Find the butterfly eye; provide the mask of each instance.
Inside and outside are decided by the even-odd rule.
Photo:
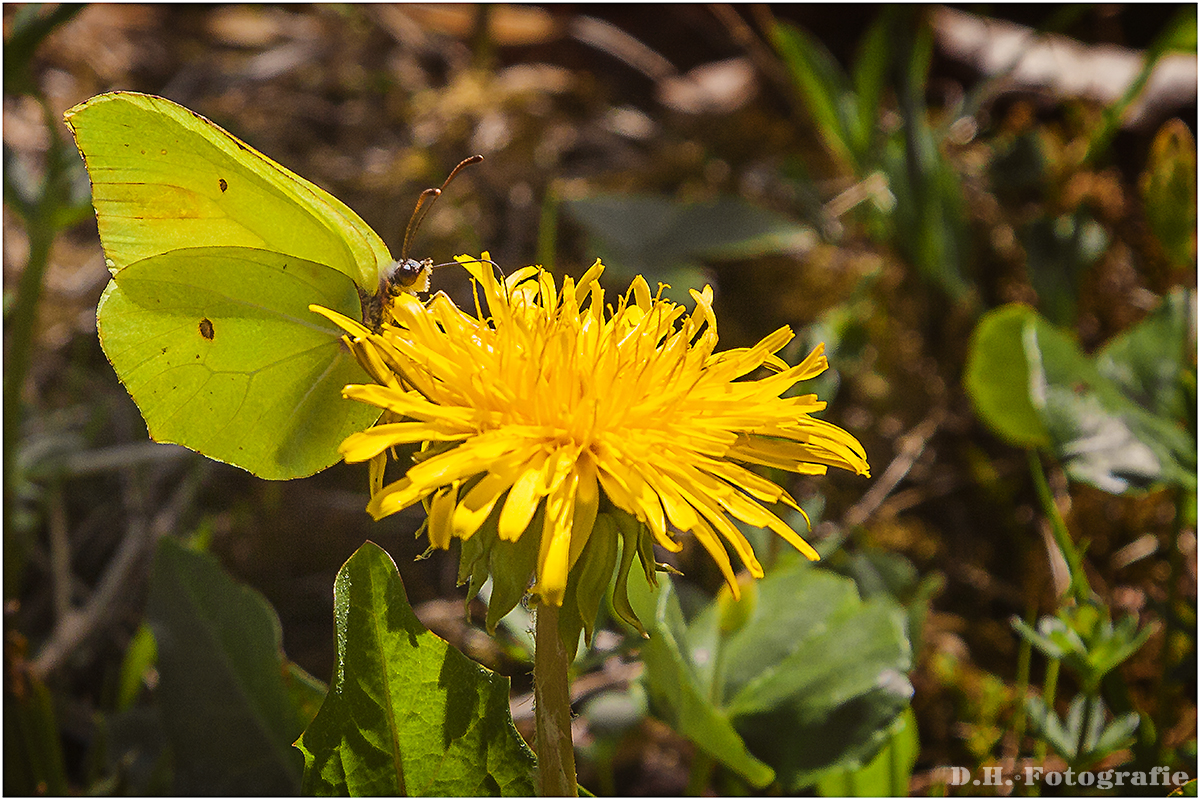
[[[432,266],[432,260],[428,259],[419,262],[414,259],[409,258],[395,262],[388,275],[388,287],[393,294],[403,291],[424,291],[425,287],[421,287],[422,279],[427,279]]]

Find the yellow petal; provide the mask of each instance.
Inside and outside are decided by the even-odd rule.
[[[430,507],[428,519],[428,535],[431,546],[444,550],[449,548],[453,536],[452,521],[452,515],[457,504],[458,482],[449,485],[435,493]]]
[[[542,533],[537,580],[533,590],[543,602],[561,607],[568,577],[570,543],[575,506],[574,499],[577,481],[574,475],[558,482],[557,488],[547,498],[546,512]]]
[[[353,434],[343,441],[338,449],[347,463],[355,463],[371,459],[393,446],[428,441],[452,441],[466,438],[469,434],[465,432],[446,433],[439,429],[436,425],[424,422],[398,422],[378,425]]]
[[[398,512],[420,501],[433,490],[422,486],[413,486],[409,480],[405,477],[386,486],[374,495],[368,504],[367,511],[377,520],[385,516]]]
[[[512,482],[509,476],[488,473],[470,490],[454,509],[451,519],[452,534],[459,538],[466,539],[473,535],[485,522],[502,494],[507,491]]]
[[[501,539],[507,541],[516,541],[528,527],[544,495],[541,490],[542,480],[541,471],[547,459],[546,453],[539,453],[534,459],[527,463],[524,470],[513,483],[503,506],[498,523],[498,534]]]

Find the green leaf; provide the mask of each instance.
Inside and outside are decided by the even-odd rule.
[[[1098,694],[1090,696],[1079,694],[1071,701],[1065,722],[1040,699],[1032,696],[1027,697],[1025,703],[1035,735],[1043,739],[1075,769],[1082,769],[1131,744],[1140,722],[1138,714],[1133,712],[1118,716],[1105,726],[1106,705]]]
[[[305,758],[304,790],[307,794],[467,796],[532,795],[534,758],[513,725],[508,709],[509,682],[467,658],[421,625],[410,608],[395,564],[382,549],[368,541],[342,566],[334,586],[337,665],[330,692],[316,717],[297,743]]]
[[[854,89],[856,117],[853,121],[851,131],[852,148],[859,160],[860,169],[864,168],[879,135],[881,106],[891,60],[890,39],[897,15],[894,9],[884,6],[858,45],[852,72]]]
[[[602,195],[564,203],[568,214],[585,229],[597,252],[616,276],[644,275],[653,287],[655,280],[671,284],[674,290],[670,295],[682,301],[688,301],[687,288],[701,289],[707,281],[701,263],[708,259],[736,259],[811,246],[814,235],[811,229],[779,214],[758,208],[736,197],[722,197],[710,202],[683,203],[660,197],[628,195]]]
[[[725,708],[753,754],[775,767],[785,791],[799,791],[835,769],[856,769],[869,761],[889,741],[891,724],[908,706],[912,690],[906,676],[912,657],[904,610],[886,595],[860,600],[851,580],[798,561],[793,567],[777,570],[760,581],[756,619],[728,638],[722,658],[727,664],[724,695],[730,698]]]
[[[1187,358],[1196,348],[1188,330],[1195,320],[1194,295],[1185,289],[1177,289],[1166,297],[1159,307],[1139,323],[1110,340],[1097,354],[1096,363],[1101,373],[1115,384],[1124,394],[1155,415],[1180,422],[1186,421],[1189,412],[1189,403],[1183,389],[1183,373],[1188,367]]]
[[[1197,227],[1196,182],[1197,161],[1195,140],[1182,119],[1174,118],[1165,123],[1156,135],[1149,152],[1148,162],[1140,180],[1140,187],[1147,220],[1167,256],[1175,267],[1186,267],[1195,264]]]
[[[1135,712],[1130,712],[1123,715],[1116,717],[1104,728],[1091,748],[1090,760],[1095,761],[1117,751],[1128,747],[1133,744],[1140,721],[1139,715]]]
[[[961,297],[970,286],[966,276],[969,241],[961,182],[953,167],[942,157],[932,131],[924,117],[924,105],[908,110],[906,118],[907,130],[902,151],[894,144],[887,150],[886,171],[889,177],[889,186],[896,198],[894,242],[923,278],[953,298]]]
[[[788,69],[801,101],[812,119],[825,145],[834,156],[853,169],[858,167],[861,154],[852,149],[852,130],[848,120],[855,118],[850,108],[855,103],[849,80],[837,62],[819,41],[802,30],[787,23],[778,23],[771,31],[774,46]]]
[[[1043,618],[1037,630],[1020,618],[1014,615],[1010,620],[1010,624],[1018,634],[1036,648],[1050,660],[1061,660],[1076,642],[1067,638],[1060,621],[1053,618]],[[1078,641],[1078,648],[1083,649],[1082,641]]]
[[[904,711],[892,726],[890,740],[868,764],[857,769],[841,769],[830,772],[818,782],[817,788],[822,797],[900,797],[909,795],[909,781],[920,747],[916,717],[911,707]]]
[[[328,686],[293,662],[288,661],[285,666],[284,681],[289,697],[298,714],[305,725],[311,722],[316,715],[328,692]]]
[[[1055,711],[1051,708],[1039,697],[1031,695],[1025,698],[1025,709],[1030,721],[1031,731],[1034,735],[1048,743],[1058,754],[1069,761],[1073,759],[1075,753],[1077,740],[1059,719]]]
[[[143,623],[132,638],[127,648],[120,667],[115,708],[118,712],[127,710],[133,705],[141,691],[146,671],[154,664],[157,658],[157,650],[153,633],[147,624]]]
[[[669,578],[662,578],[657,592],[640,578],[632,581],[629,587],[629,599],[650,636],[642,646],[641,654],[645,669],[645,682],[650,702],[657,715],[711,756],[741,776],[754,787],[762,788],[775,779],[775,771],[749,752],[742,738],[734,728],[727,714],[713,704],[701,686],[693,667],[695,651],[687,640],[687,633],[672,582]]]
[[[788,671],[783,662],[800,651],[803,642],[827,629],[831,620],[852,615],[861,605],[857,588],[853,581],[824,570],[812,570],[798,563],[772,572],[770,576],[759,581],[758,607],[752,620],[724,643],[724,659],[728,664],[723,677],[722,693],[732,699],[751,686],[771,678],[780,670]],[[745,712],[763,709],[762,694],[755,692],[743,700]]]
[[[1035,316],[1028,319],[1022,334],[1022,342],[1030,368],[1030,397],[1069,476],[1112,493],[1142,490],[1161,482],[1195,486],[1195,439],[1179,426],[1144,409],[1122,393],[1120,387],[1106,377],[1066,333]],[[1178,353],[1165,353],[1156,358],[1179,359]]]
[[[7,661],[11,654],[6,650],[6,669],[11,669],[13,676],[4,680],[4,794],[67,796],[69,787],[62,748],[62,735],[56,718],[54,698],[47,686],[27,670],[19,671]]]
[[[936,135],[929,122],[925,98],[933,49],[931,28],[920,16],[906,8],[903,14],[896,13],[891,33],[891,42],[896,48],[900,83],[896,90],[904,128],[892,137],[884,151],[884,163],[890,187],[896,199],[894,243],[925,279],[953,298],[960,298],[969,288],[968,269],[971,250],[961,178],[940,150],[941,134]]]
[[[309,475],[339,460],[338,445],[347,435],[372,425],[379,410],[342,398],[341,389],[348,383],[362,382],[366,376],[341,341],[341,331],[307,307],[315,302],[356,319],[361,315],[358,293],[352,281],[335,270],[287,255],[240,247],[184,248],[144,259],[117,271],[100,302],[97,315],[102,347],[143,414],[153,440],[180,444],[268,479],[285,479]]]
[[[284,685],[280,627],[274,611],[262,596],[230,578],[210,555],[191,552],[170,538],[161,540],[152,569],[147,617],[157,643],[159,680],[157,692],[164,728],[175,755],[176,791],[180,794],[293,794],[299,788],[302,761],[290,746],[302,729],[300,720]]]
[[[1014,304],[990,311],[981,318],[972,335],[964,375],[964,383],[978,415],[993,431],[1012,444],[1021,447],[1043,447],[1050,445],[1050,438],[1030,397],[1030,367],[1023,348],[1020,344],[1022,331],[1034,312],[1026,306]]]
[[[1195,439],[1181,410],[1187,405],[1180,392],[1186,336],[1187,295],[1179,292],[1142,323],[1111,342],[1096,360],[1086,357],[1069,334],[1047,322],[1026,306],[1012,305],[987,313],[980,321],[972,338],[964,380],[978,414],[993,430],[1016,445],[1027,447],[1050,446],[1071,477],[1109,492],[1121,493],[1163,482],[1195,486]]]
[[[104,755],[104,776],[88,787],[89,794],[96,796],[165,796],[175,793],[172,749],[166,738],[159,708],[156,704],[143,703],[135,705],[126,710],[102,716],[97,730],[99,750]]]
[[[797,562],[794,566],[780,567],[758,582],[758,600],[748,622],[722,640],[717,611],[710,604],[686,627],[669,580],[655,595],[638,581],[629,590],[639,616],[654,619],[642,651],[648,695],[655,713],[719,761],[760,787],[768,764],[786,792],[798,791],[836,769],[857,769],[870,760],[889,741],[891,725],[906,707],[912,690],[905,676],[912,663],[904,610],[885,595],[862,602],[852,580]],[[763,775],[759,780],[750,777],[752,768]]]

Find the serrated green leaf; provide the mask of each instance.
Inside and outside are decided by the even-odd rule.
[[[278,618],[266,600],[254,590],[235,582],[211,556],[190,551],[172,539],[163,539],[153,560],[147,616],[157,644],[159,681],[156,693],[166,735],[174,750],[176,791],[181,794],[293,794],[299,788],[302,762],[291,746],[302,724],[283,683],[284,662]]]
[[[534,758],[514,727],[508,709],[509,681],[470,660],[421,625],[407,603],[403,583],[391,558],[382,549],[368,541],[344,564],[337,577],[334,591],[337,664],[329,696],[296,745],[305,756],[305,793],[325,795],[432,795],[453,796],[532,795]]]
[[[339,460],[338,445],[348,434],[370,427],[380,410],[344,399],[340,393],[345,384],[363,381],[365,374],[341,341],[341,330],[307,308],[314,302],[356,318],[361,314],[357,289],[350,279],[333,269],[286,255],[241,247],[184,248],[146,258],[117,271],[101,299],[97,314],[100,339],[106,355],[143,414],[153,440],[180,444],[268,479],[288,479],[312,474]]]

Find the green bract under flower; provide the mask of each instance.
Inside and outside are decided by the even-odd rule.
[[[758,465],[805,474],[824,474],[829,466],[870,474],[862,444],[841,428],[809,415],[826,407],[815,395],[783,397],[796,382],[815,377],[828,367],[820,344],[796,367],[774,355],[794,334],[784,326],[753,346],[714,353],[718,340],[711,287],[693,293],[694,312],[652,293],[640,275],[613,306],[606,305],[598,260],[577,283],[566,277],[560,290],[542,269],[528,266],[499,281],[487,262],[459,257],[477,283],[488,312],[466,313],[440,292],[426,302],[407,294],[398,297],[378,333],[325,308],[312,307],[342,327],[357,358],[377,384],[346,386],[344,395],[386,410],[382,423],[348,438],[340,449],[347,462],[371,461],[371,514],[379,518],[425,501],[431,547],[447,548],[454,537],[464,541],[460,577],[477,589],[489,573],[494,582],[489,622],[492,626],[529,590],[543,603],[575,607],[588,634],[617,562],[617,539],[624,539],[615,606],[627,610],[623,587],[635,552],[653,579],[652,541],[673,552],[681,548],[676,532],[690,532],[712,556],[736,597],[739,589],[726,547],[731,546],[751,576],[762,577],[762,568],[734,520],[772,530],[813,560],[814,548],[766,506],[799,507],[784,489],[749,468]],[[390,447],[420,443],[421,450],[403,478],[384,484],[383,467]],[[758,379],[743,379],[763,366],[774,373]]]

